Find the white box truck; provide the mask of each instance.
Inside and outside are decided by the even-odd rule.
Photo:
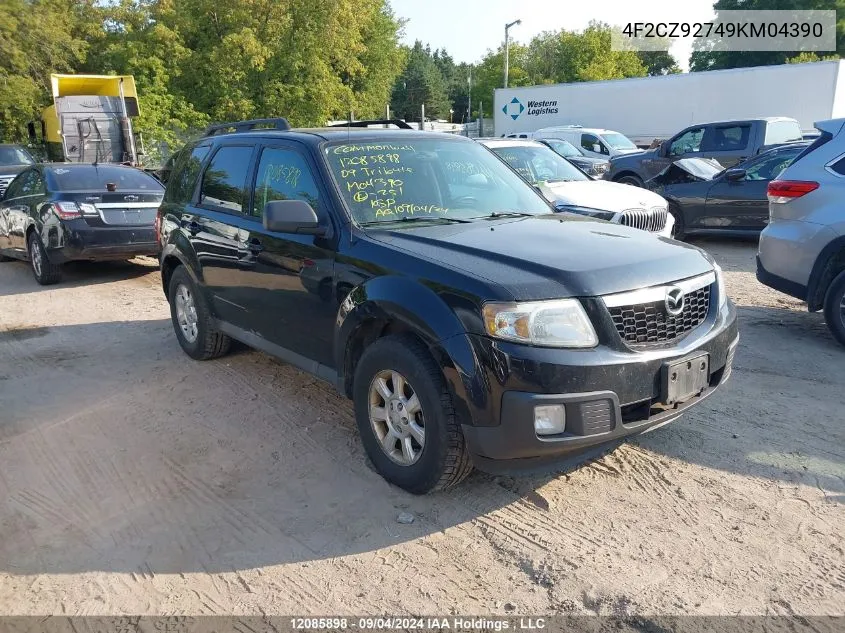
[[[530,132],[551,126],[580,125],[586,128],[604,128],[622,133],[640,146],[649,146],[654,139],[666,139],[684,128],[696,123],[780,116],[796,118],[805,132],[812,132],[816,121],[845,116],[845,61],[836,61],[754,67],[663,76],[499,89],[495,91],[495,135],[500,136],[513,133]]]

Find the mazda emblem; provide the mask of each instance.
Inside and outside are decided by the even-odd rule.
[[[685,299],[684,294],[682,289],[678,287],[673,287],[667,290],[665,300],[665,304],[667,313],[672,316],[676,316],[682,313],[684,307]]]

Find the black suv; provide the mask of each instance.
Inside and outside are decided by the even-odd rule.
[[[492,152],[469,139],[437,133],[355,127],[293,130],[282,120],[219,125],[179,153],[158,216],[162,278],[179,344],[192,359],[210,359],[226,353],[231,337],[293,364],[329,382],[352,399],[362,441],[376,468],[386,479],[416,494],[456,484],[475,466],[494,473],[578,463],[611,448],[624,438],[669,422],[713,392],[728,376],[738,340],[735,309],[725,294],[721,272],[709,256],[697,248],[584,216],[555,214],[544,199]]]

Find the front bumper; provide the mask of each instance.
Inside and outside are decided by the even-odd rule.
[[[153,226],[115,227],[91,227],[82,219],[64,222],[61,227],[51,227],[44,241],[50,260],[57,264],[77,260],[102,260],[125,259],[141,255],[156,256],[160,250]]]
[[[735,308],[729,303],[704,334],[692,333],[674,347],[640,352],[618,350],[602,346],[589,350],[557,350],[508,344],[477,335],[473,343],[478,354],[487,359],[481,364],[491,366],[487,380],[491,394],[489,411],[477,413],[473,424],[465,424],[462,429],[476,466],[489,472],[517,472],[578,464],[613,448],[627,437],[648,431],[672,421],[710,395],[728,379],[738,340]],[[661,404],[664,366],[667,362],[694,357],[704,352],[709,354],[709,383],[702,393],[680,404],[667,406]],[[535,405],[564,404],[566,411],[566,431],[560,435],[539,437],[533,427]]]

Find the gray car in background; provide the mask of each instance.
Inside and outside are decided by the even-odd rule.
[[[845,131],[845,118],[815,123],[821,136],[795,159],[793,163],[768,185],[770,223],[761,234],[757,259],[757,277],[762,283],[806,302],[810,311],[824,310],[826,323],[837,340],[845,346]]]
[[[680,132],[654,149],[612,158],[609,171],[605,178],[618,182],[639,186],[655,176],[679,159],[690,158],[714,158],[726,168],[775,146],[801,141],[803,137],[799,123],[795,119],[783,117],[768,117],[768,118],[727,121],[693,125]]]

